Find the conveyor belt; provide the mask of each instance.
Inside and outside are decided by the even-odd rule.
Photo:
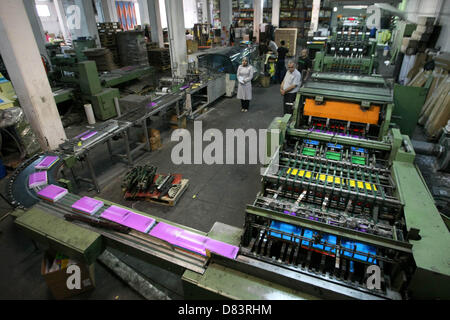
[[[34,156],[21,164],[15,171],[9,181],[8,192],[13,204],[18,207],[25,208],[29,208],[38,202],[39,202],[39,198],[37,197],[35,189],[28,188],[28,178],[31,173],[35,172],[34,166],[40,162],[45,156],[52,155],[58,155],[56,154],[51,154],[47,153]],[[49,184],[57,184],[57,175],[60,170],[63,163],[61,158],[47,171],[48,181]]]

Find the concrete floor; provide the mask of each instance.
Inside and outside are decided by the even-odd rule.
[[[170,142],[170,130],[166,130],[161,122],[156,121],[150,126],[161,129],[163,148],[157,151],[144,154],[134,165],[150,164],[158,167],[158,172],[167,173],[179,173],[191,181],[189,187],[175,207],[167,207],[144,202],[132,202],[123,200],[120,182],[127,169],[126,165],[119,163],[112,164],[106,152],[106,146],[97,148],[93,154],[96,170],[99,175],[103,191],[97,196],[202,231],[208,232],[216,221],[238,227],[243,226],[245,205],[252,202],[260,187],[260,165],[174,165],[170,159],[172,148],[177,142]],[[53,299],[40,272],[40,266],[43,255],[42,248],[36,249],[31,241],[16,228],[11,218],[6,218],[0,224],[0,299]],[[221,98],[210,111],[201,116],[203,131],[213,127],[225,133],[226,129],[243,128],[266,129],[273,118],[281,115],[282,109],[281,98],[278,84],[266,89],[254,86],[253,97],[248,113],[240,113],[240,101],[235,98]],[[119,258],[138,272],[173,299],[179,299],[183,297],[180,279],[176,275],[116,251],[110,250]],[[76,297],[76,299],[141,299],[139,295],[99,263],[96,263],[96,281],[97,287],[94,291]],[[84,183],[78,190],[80,194],[94,196],[98,195]],[[67,128],[68,137],[80,132],[78,127]],[[8,211],[6,203],[1,202],[0,215]],[[114,149],[124,148],[122,142],[114,142]],[[76,172],[82,175],[87,174],[86,169],[81,167]],[[189,121],[188,128],[192,133],[193,122]],[[4,188],[7,177],[1,181]]]

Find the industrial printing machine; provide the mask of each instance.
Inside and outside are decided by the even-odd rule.
[[[448,298],[450,293],[450,236],[420,173],[414,164],[415,153],[408,136],[402,135],[398,129],[390,128],[390,115],[393,107],[392,90],[382,78],[336,74],[315,73],[299,91],[293,115],[275,119],[270,128],[281,130],[280,147],[274,154],[271,162],[262,176],[263,187],[252,205],[247,206],[245,230],[241,245],[241,253],[258,260],[290,271],[292,275],[279,274],[279,278],[290,278],[301,287],[307,283],[300,276],[314,277],[309,293],[322,292],[323,296],[396,299],[413,298]],[[381,288],[369,290],[366,282],[368,277],[367,268],[375,264],[381,269]]]
[[[316,53],[314,63],[314,71],[323,72],[341,72],[357,74],[371,74],[376,66],[375,52],[376,44],[376,40],[370,38],[370,31],[364,25],[348,26],[344,24],[340,24],[337,29],[326,43],[321,51]]]
[[[245,226],[238,228],[217,222],[207,234],[203,232],[97,198],[104,202],[104,207],[92,217],[95,222],[66,221],[65,216],[74,212],[70,209],[80,197],[70,192],[56,202],[49,202],[37,197],[40,188],[28,188],[27,179],[43,156],[37,156],[22,164],[13,175],[9,186],[10,196],[17,208],[13,213],[15,223],[34,239],[53,249],[89,264],[93,263],[105,248],[112,247],[166,269],[181,277],[185,298],[278,299],[448,299],[450,295],[450,236],[420,173],[414,164],[415,153],[408,136],[402,135],[390,121],[393,104],[391,83],[379,77],[320,73],[314,73],[298,93],[293,113],[273,120],[269,133],[279,138],[279,147],[270,155],[271,161],[262,173],[262,187],[253,203],[245,208]],[[101,215],[113,206],[154,219],[154,225],[147,232],[127,231],[108,225]],[[59,184],[58,175],[66,164],[60,160],[49,171],[48,184]],[[370,286],[368,280],[374,265],[380,272],[379,286]]]

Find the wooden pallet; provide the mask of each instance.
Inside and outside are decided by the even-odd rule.
[[[169,206],[175,206],[181,197],[187,189],[189,185],[189,180],[187,179],[183,179],[180,181],[181,187],[180,189],[173,199],[169,198],[167,195],[162,197],[161,199],[156,198],[158,197],[153,198],[149,198],[149,197],[144,200],[157,204],[159,204]]]
[[[151,194],[149,193],[139,193],[132,197],[130,193],[126,192],[124,198],[127,200],[141,200],[167,206],[175,206],[183,194],[187,189],[189,185],[189,179],[182,179],[182,176],[179,174],[174,174],[174,180],[172,183],[173,185],[177,184],[181,184],[181,188],[173,198],[169,198],[167,194],[159,199],[158,200],[159,192],[155,192]],[[156,174],[154,182],[159,177]]]

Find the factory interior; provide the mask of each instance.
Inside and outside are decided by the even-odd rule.
[[[450,300],[450,0],[83,0],[1,0],[0,5],[0,300]]]

